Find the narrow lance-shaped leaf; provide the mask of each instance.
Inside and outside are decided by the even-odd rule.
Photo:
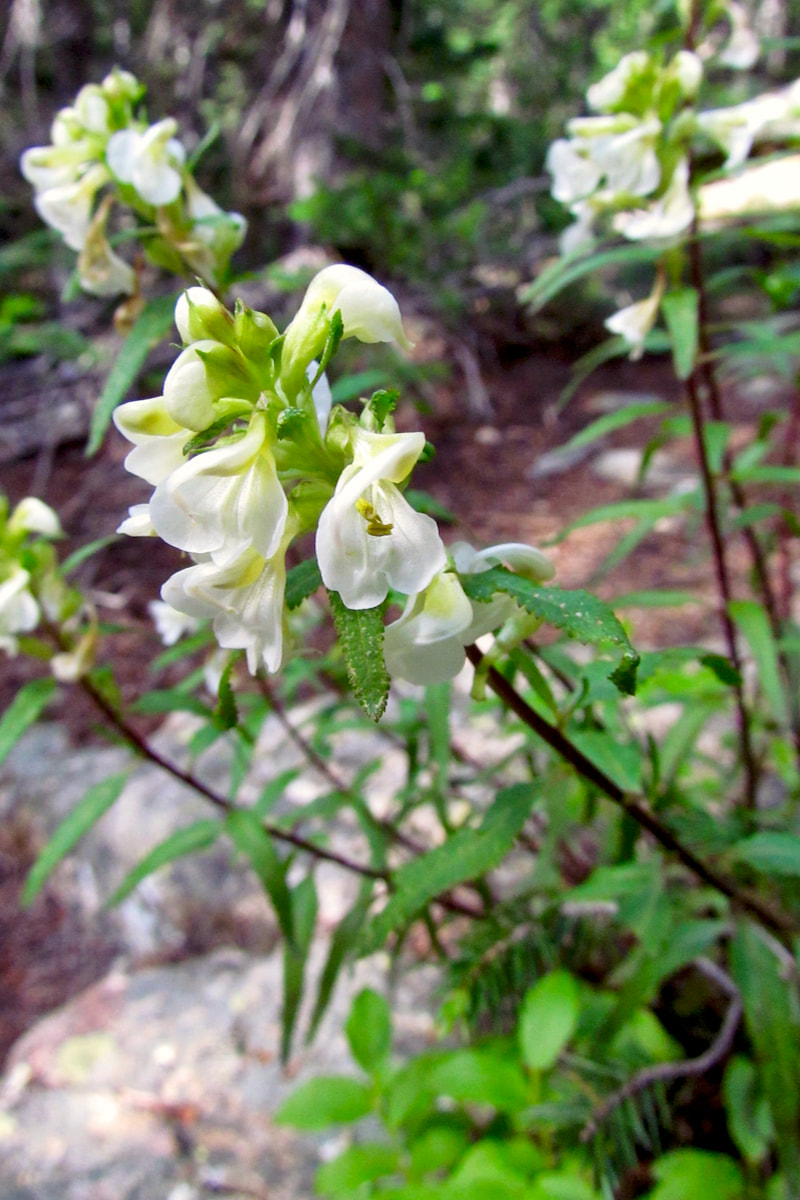
[[[377,723],[383,714],[388,697],[390,680],[385,664],[383,652],[384,629],[383,620],[383,606],[359,610],[351,610],[344,605],[338,593],[328,591],[336,631],[346,660],[349,681],[356,699],[367,716]]]
[[[212,818],[199,821],[187,827],[178,830],[156,846],[131,869],[103,907],[111,908],[121,903],[138,885],[144,879],[162,867],[182,857],[201,852],[209,848],[224,829],[221,821]]]
[[[306,1041],[311,1042],[328,1007],[340,971],[349,953],[354,950],[357,940],[366,918],[374,887],[373,881],[364,878],[355,904],[339,923],[332,937],[327,959],[320,980]]]
[[[10,751],[28,727],[34,723],[43,710],[55,688],[56,683],[52,676],[30,681],[21,688],[0,719],[0,764],[4,761]]]
[[[600,645],[612,644],[622,651],[621,661],[608,677],[622,693],[631,694],[635,692],[639,656],[633,648],[623,627],[611,609],[597,597],[582,590],[568,590],[552,587],[541,587],[499,566],[488,571],[460,577],[464,590],[471,600],[478,602],[489,602],[498,592],[511,596],[521,608],[565,632],[569,636],[585,644]]]
[[[279,856],[268,833],[264,829],[258,817],[246,809],[232,809],[226,817],[225,828],[237,849],[249,860],[274,908],[282,934],[289,943],[295,936],[291,896],[286,881],[286,864]]]
[[[121,794],[127,780],[127,773],[123,772],[107,778],[90,788],[78,804],[58,828],[40,853],[27,878],[22,895],[22,903],[26,906],[32,902],[53,870],[115,802]]]
[[[478,830],[461,830],[453,835],[442,845],[403,866],[394,875],[395,891],[383,909],[369,924],[359,946],[360,953],[366,955],[380,948],[390,933],[403,928],[435,898],[460,883],[480,878],[503,859],[524,825],[534,799],[534,791],[529,784],[518,784],[501,790]]]
[[[673,364],[677,377],[682,380],[688,379],[694,369],[697,359],[699,336],[699,305],[697,292],[691,286],[670,290],[662,299],[661,307],[668,329],[672,346]]]
[[[288,1060],[293,1033],[297,1020],[303,995],[306,965],[315,926],[318,908],[318,898],[313,876],[307,876],[294,889],[291,894],[294,940],[284,945],[284,976],[281,1043],[281,1059],[284,1063]]]

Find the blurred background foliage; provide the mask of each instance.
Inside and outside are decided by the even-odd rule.
[[[6,188],[0,206],[0,234],[9,241],[40,229],[16,163],[25,146],[47,142],[51,117],[87,82],[99,80],[115,62],[133,71],[147,86],[150,118],[174,114],[186,144],[203,155],[198,178],[224,207],[242,210],[251,225],[248,240],[238,259],[239,270],[259,267],[302,245],[314,244],[380,275],[415,286],[423,307],[459,320],[467,311],[482,312],[501,295],[500,321],[514,325],[514,287],[532,276],[566,218],[550,197],[543,165],[547,144],[562,132],[564,121],[582,110],[585,90],[632,46],[675,30],[672,0],[542,0],[262,0],[12,0],[0,55],[0,152]],[[758,76],[731,73],[719,101],[730,102],[800,74],[800,4],[795,0],[772,0],[755,6],[754,22],[767,47]],[[53,255],[52,239],[31,239],[21,264],[47,261]],[[0,287],[20,289],[20,253],[0,271]]]

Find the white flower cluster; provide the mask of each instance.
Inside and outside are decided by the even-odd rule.
[[[115,413],[116,426],[133,445],[125,466],[155,488],[148,503],[135,506],[119,530],[135,536],[157,535],[187,553],[194,562],[170,578],[162,588],[162,600],[189,619],[209,619],[220,647],[244,650],[250,672],[279,670],[287,650],[285,599],[287,549],[298,536],[316,530],[316,556],[323,583],[352,611],[380,606],[392,590],[409,597],[403,615],[386,629],[386,659],[390,672],[414,682],[431,682],[454,676],[464,663],[464,647],[472,638],[501,624],[516,606],[510,600],[481,606],[477,615],[462,589],[433,519],[411,507],[402,491],[425,446],[424,433],[396,433],[389,413],[369,401],[360,418],[332,403],[323,369],[341,336],[408,345],[395,297],[366,273],[342,264],[323,269],[310,284],[296,316],[281,336],[267,316],[239,306],[232,315],[206,289],[192,288],[177,302],[176,321],[184,347],[165,379],[162,396],[123,404]],[[489,559],[460,547],[455,567],[466,572],[486,569],[491,561],[507,561],[544,580],[553,573],[549,561],[529,547],[498,547]]]
[[[35,497],[28,497],[22,500],[9,515],[7,501],[0,496],[0,648],[9,654],[16,654],[18,647],[17,635],[35,630],[41,618],[41,600],[40,575],[51,566],[51,549],[43,539],[54,539],[61,533],[58,517],[53,510]]]
[[[231,255],[241,243],[246,229],[244,219],[238,213],[225,213],[198,186],[186,166],[186,150],[176,136],[177,124],[171,117],[149,126],[135,116],[135,109],[145,90],[131,73],[116,68],[98,85],[87,85],[80,90],[73,105],[58,111],[51,128],[51,145],[28,148],[21,157],[21,172],[34,188],[34,203],[41,218],[60,233],[69,247],[79,253],[77,268],[82,288],[100,297],[134,293],[136,286],[135,270],[111,248],[106,229],[114,202],[127,206],[149,226],[155,224],[159,233],[144,244],[156,261],[164,260],[214,281],[225,273]]]
[[[615,69],[587,90],[587,103],[596,115],[574,119],[567,124],[568,136],[552,143],[546,163],[553,177],[552,195],[568,207],[576,221],[562,234],[561,252],[569,254],[590,249],[599,228],[630,240],[668,247],[720,204],[707,204],[702,185],[693,196],[690,164],[694,150],[712,144],[724,152],[726,169],[741,168],[758,142],[784,143],[800,136],[800,79],[790,86],[731,107],[699,111],[694,107],[705,74],[704,60],[714,58],[719,65],[748,69],[758,57],[758,43],[749,26],[744,8],[733,0],[724,9],[731,30],[727,42],[720,48],[710,35],[695,52],[681,50],[665,64],[657,56],[641,50],[624,56]],[[623,336],[634,359],[642,354],[646,336],[656,322],[666,284],[660,269],[650,296],[621,309],[605,322],[610,332]],[[800,198],[795,190],[789,201],[797,204]]]

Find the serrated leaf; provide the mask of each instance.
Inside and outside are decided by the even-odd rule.
[[[293,610],[323,585],[317,561],[314,557],[291,568],[287,574],[285,593],[285,602],[289,610]]]
[[[349,682],[357,701],[367,716],[377,724],[385,710],[390,686],[390,678],[385,665],[383,650],[384,630],[382,605],[371,609],[353,610],[346,607],[337,592],[328,591],[336,631],[346,662]]]
[[[114,410],[134,383],[153,346],[167,335],[172,325],[176,296],[171,295],[156,298],[147,304],[128,335],[114,361],[92,417],[89,440],[86,449],[86,456],[93,456],[100,447]]]
[[[53,870],[116,801],[122,792],[128,777],[127,771],[107,778],[90,788],[72,811],[60,825],[42,850],[27,877],[21,899],[23,906],[30,905]]]
[[[699,306],[698,295],[694,288],[684,287],[668,291],[662,298],[661,308],[671,340],[674,370],[678,378],[682,380],[688,379],[694,369],[697,359],[699,332]]]
[[[371,1090],[366,1084],[356,1079],[343,1076],[317,1076],[300,1085],[279,1107],[273,1118],[277,1124],[284,1124],[300,1130],[318,1130],[334,1124],[351,1123],[368,1114],[373,1106]]]
[[[44,709],[56,686],[56,680],[50,676],[30,681],[21,688],[0,719],[0,764],[4,761],[8,754],[27,728],[34,723]]]
[[[158,870],[179,858],[204,851],[211,846],[223,830],[223,826],[221,822],[212,818],[200,821],[177,831],[160,843],[132,868],[105,904],[104,908],[111,908],[121,903],[138,885],[144,879]]]
[[[523,1061],[532,1070],[545,1071],[553,1067],[575,1032],[580,1010],[580,1002],[577,982],[569,972],[559,969],[550,972],[538,980],[527,992],[523,1000],[519,1018],[518,1035]]]
[[[735,858],[761,872],[782,877],[800,877],[800,836],[783,832],[763,831],[754,834],[736,844],[733,851]]]
[[[396,408],[399,397],[398,389],[381,389],[372,394],[367,406],[374,416],[378,430],[382,429],[387,418]]]
[[[501,790],[477,830],[461,830],[449,837],[445,843],[401,867],[393,876],[394,891],[381,912],[370,922],[360,942],[359,951],[364,956],[382,947],[391,932],[402,929],[436,897],[457,885],[483,876],[503,859],[521,830],[528,815],[535,796],[535,789],[530,784],[518,784]]]
[[[249,860],[274,908],[282,934],[289,943],[295,938],[291,897],[286,881],[287,864],[278,855],[272,840],[255,814],[248,809],[233,809],[226,815],[225,828],[236,848]]]
[[[486,603],[499,593],[511,596],[522,609],[563,631],[569,636],[585,644],[602,646],[611,643],[622,650],[622,657],[617,667],[610,673],[609,678],[622,693],[634,694],[639,657],[631,645],[623,627],[611,609],[597,597],[583,590],[570,591],[553,587],[540,587],[500,566],[481,573],[460,576],[462,586],[470,600]]]
[[[290,407],[279,413],[276,424],[276,432],[279,440],[287,440],[293,438],[302,431],[303,426],[309,418],[309,414],[305,410],[295,407]]]

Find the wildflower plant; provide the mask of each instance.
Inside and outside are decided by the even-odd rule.
[[[643,262],[653,271],[649,295],[628,300],[606,322],[613,339],[589,360],[668,347],[686,402],[638,401],[596,420],[573,440],[585,446],[642,418],[660,422],[642,462],[676,438],[690,439],[696,471],[688,486],[658,499],[634,497],[583,515],[578,524],[634,519],[611,556],[619,562],[666,517],[699,543],[704,522],[714,591],[715,639],[638,654],[614,608],[591,591],[561,588],[547,551],[514,540],[483,548],[442,534],[435,505],[410,482],[433,453],[422,430],[396,428],[397,392],[387,387],[338,404],[328,380],[343,339],[411,350],[395,295],[365,271],[340,263],[318,271],[286,326],[221,292],[244,225],[198,189],[173,121],[146,122],[136,80],[117,69],[56,116],[51,145],[27,151],[22,162],[40,213],[77,252],[80,281],[99,295],[139,294],[139,267],[112,251],[107,222],[136,231],[151,261],[196,283],[142,314],[98,407],[95,442],[110,419],[130,445],[124,466],[151,491],[122,518],[118,533],[139,539],[143,555],[157,537],[185,555],[150,606],[170,665],[192,664],[185,680],[139,698],[139,713],[190,709],[199,718],[186,767],[153,747],[121,700],[108,659],[114,636],[68,578],[92,546],[58,564],[59,518],[35,497],[0,509],[0,650],[42,665],[0,720],[0,760],[61,684],[78,686],[121,740],[210,803],[219,820],[195,822],[155,846],[114,891],[119,904],[153,871],[222,837],[251,863],[273,907],[284,945],[283,1058],[295,1039],[318,903],[316,865],[327,862],[357,877],[360,887],[332,937],[307,1032],[313,1038],[345,962],[390,946],[398,960],[416,923],[444,981],[440,1024],[452,1041],[404,1062],[392,1057],[392,1016],[384,999],[367,989],[356,997],[346,1030],[358,1075],[310,1080],[282,1105],[278,1119],[305,1130],[345,1125],[350,1143],[316,1175],[319,1194],[409,1200],[607,1200],[646,1189],[653,1200],[783,1200],[800,1193],[800,996],[796,966],[800,937],[800,727],[796,573],[797,410],[767,412],[742,446],[726,413],[722,383],[746,371],[777,370],[796,385],[798,345],[784,319],[714,326],[704,247],[752,236],[774,251],[774,267],[751,277],[781,319],[796,293],[796,184],[778,203],[787,224],[758,226],[751,207],[766,169],[788,161],[800,131],[797,83],[725,108],[706,100],[715,73],[751,68],[759,46],[740,3],[678,4],[673,37],[627,55],[586,93],[590,115],[573,119],[548,154],[554,194],[572,215],[559,258],[524,293],[535,306],[591,273]],[[31,901],[57,863],[124,790],[125,772],[91,789],[42,852],[25,889]],[[324,784],[320,797],[299,809],[285,795],[296,770],[272,772],[259,758],[259,730],[276,720]],[[120,402],[167,311],[181,340],[158,395]],[[405,778],[382,809],[372,803],[367,782],[389,748],[404,747]],[[335,758],[341,729],[369,728],[376,751],[353,775]],[[204,779],[202,753],[223,737],[234,749],[227,789]],[[697,1115],[716,1071],[723,1136],[711,1144]],[[495,740],[491,763],[472,747],[470,721],[490,719]],[[319,702],[309,728],[301,728],[291,703],[301,693]],[[695,599],[653,588],[637,602],[658,607]],[[242,785],[258,767],[267,773],[254,803]],[[734,575],[732,545],[748,554],[749,578]],[[309,637],[329,612],[335,639]],[[666,708],[678,713],[664,734],[657,719]],[[454,682],[468,664],[471,698]],[[744,192],[718,193],[753,173]],[[335,840],[344,811],[347,846]]]

